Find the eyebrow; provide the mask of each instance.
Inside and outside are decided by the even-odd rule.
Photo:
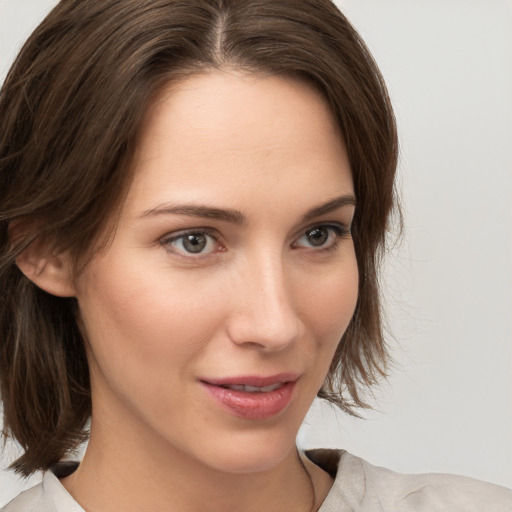
[[[209,219],[213,219],[240,225],[245,224],[247,220],[244,214],[238,210],[234,209],[223,209],[201,205],[187,204],[181,205],[165,204],[143,212],[139,218],[166,215],[181,215]],[[333,199],[319,206],[312,208],[306,212],[301,221],[307,221],[332,212],[349,205],[354,206],[357,204],[354,195],[348,194]]]
[[[182,215],[186,216],[218,220],[240,225],[244,224],[246,221],[245,217],[240,211],[233,209],[223,209],[199,205],[189,204],[191,205],[162,205],[150,210],[145,211],[140,217],[149,217],[163,215]]]
[[[311,220],[315,218],[335,211],[345,206],[356,206],[356,197],[350,194],[348,194],[333,199],[326,203],[317,207],[315,207],[307,211],[303,217],[303,221]]]

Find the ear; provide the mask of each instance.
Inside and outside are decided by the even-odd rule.
[[[43,290],[53,295],[61,297],[73,297],[76,295],[73,277],[73,267],[70,255],[67,251],[57,252],[54,248],[53,244],[38,237],[20,254],[16,260],[17,266],[26,277]],[[11,240],[13,236],[13,231],[17,232],[14,237],[20,234],[17,226],[10,230]]]

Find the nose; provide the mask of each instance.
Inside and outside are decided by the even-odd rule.
[[[263,351],[270,352],[283,350],[295,342],[303,333],[303,325],[297,311],[297,303],[291,284],[287,282],[285,267],[280,256],[266,255],[258,261],[252,259],[245,264],[233,289],[234,293],[233,298],[234,305],[228,323],[228,334],[231,341],[238,345],[257,348]]]

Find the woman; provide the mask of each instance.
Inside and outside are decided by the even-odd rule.
[[[381,331],[376,271],[394,201],[393,187],[397,150],[395,123],[383,81],[369,53],[350,25],[329,1],[273,1],[67,0],[58,5],[30,38],[8,76],[0,97],[0,116],[4,124],[0,142],[1,284],[4,294],[0,315],[1,388],[6,429],[26,451],[13,465],[23,475],[46,469],[43,484],[19,496],[4,510],[203,510],[392,510],[467,510],[481,502],[485,510],[512,508],[510,491],[459,477],[401,476],[376,468],[348,454],[336,452],[297,453],[294,436],[317,393],[350,412],[364,405],[362,391],[384,373],[386,356]],[[81,464],[59,462],[86,437],[87,419],[91,418],[88,449]]]

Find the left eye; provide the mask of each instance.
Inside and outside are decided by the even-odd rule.
[[[177,235],[167,239],[164,242],[165,246],[173,252],[184,255],[207,254],[214,252],[216,248],[216,241],[211,234],[201,231],[196,232],[188,232]]]
[[[335,247],[339,239],[349,235],[349,230],[345,229],[340,226],[332,225],[321,225],[309,229],[293,243],[293,247],[303,247],[325,249]]]

